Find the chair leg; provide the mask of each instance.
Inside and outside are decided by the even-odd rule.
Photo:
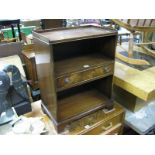
[[[130,33],[129,40],[129,44],[128,53],[128,57],[131,58],[133,57],[133,49],[134,41],[134,37],[133,33]]]

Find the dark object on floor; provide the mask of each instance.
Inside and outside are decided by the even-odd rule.
[[[13,65],[7,65],[1,72],[1,78],[0,83],[1,81],[0,87],[1,85],[0,94],[0,101],[2,106],[0,107],[1,112],[0,114],[4,112],[6,112],[6,110],[12,108],[10,107],[14,107],[18,115],[24,114],[27,112],[31,111],[31,107],[27,90],[27,84],[22,80],[21,75],[17,67]],[[12,75],[12,77],[9,77],[8,74],[10,71]]]
[[[6,124],[7,123],[13,120],[15,114],[12,108],[11,109],[11,105],[9,105],[6,99],[7,93],[10,86],[10,80],[9,76],[5,73],[6,72],[0,71],[0,125]]]
[[[0,119],[2,115],[2,113],[7,111],[8,108],[9,110],[9,106],[7,101],[6,100],[7,93],[10,85],[10,81],[9,77],[5,72],[1,71],[0,72]]]

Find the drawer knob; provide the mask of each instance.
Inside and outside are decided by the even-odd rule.
[[[114,108],[110,110],[106,109],[101,110],[106,114],[110,113],[116,110],[114,109],[116,108]]]
[[[113,125],[111,121],[107,127],[103,126],[102,129],[105,131],[109,130]]]
[[[91,66],[89,65],[83,65],[83,68],[89,68]]]
[[[68,83],[69,82],[69,78],[68,77],[64,79],[65,83]]]
[[[63,133],[62,131],[61,134],[65,135],[69,133],[70,127],[70,125],[67,125],[64,129]]]
[[[108,66],[109,67],[104,67],[105,72],[110,72],[111,68]]]
[[[90,127],[90,125],[85,125],[84,127],[85,129],[89,129]]]

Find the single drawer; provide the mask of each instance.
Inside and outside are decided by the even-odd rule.
[[[120,106],[121,105],[115,104],[113,109],[109,111],[105,110],[107,109],[102,109],[95,112],[78,120],[71,123],[67,125],[66,126],[64,132],[60,134],[78,135],[94,135],[110,133],[108,134],[113,133],[116,131],[116,127],[118,127],[118,128],[123,124],[124,116],[124,111],[122,107]],[[119,123],[119,127],[117,126]]]
[[[97,79],[108,76],[108,75],[112,75],[113,74],[113,70],[114,66],[113,64],[110,64],[106,66],[101,66],[94,68],[90,68],[92,67],[87,66],[88,68],[87,69],[72,73],[63,75],[63,76],[57,78],[56,81],[57,85],[57,89],[58,91],[61,90],[72,87],[78,85],[91,81]]]

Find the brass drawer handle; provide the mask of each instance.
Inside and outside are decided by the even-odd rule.
[[[85,129],[89,129],[90,127],[90,125],[85,125],[84,127]]]
[[[104,67],[105,72],[110,72],[111,70],[112,69],[108,66],[106,67]]]
[[[106,114],[110,113],[116,110],[114,109],[116,108],[114,108],[110,110],[106,109],[101,110]]]
[[[111,121],[107,127],[103,126],[102,128],[104,131],[109,130],[113,125]]]
[[[68,77],[64,79],[64,82],[67,83],[69,82],[69,78]]]
[[[89,68],[91,66],[89,65],[83,65],[83,68]]]

